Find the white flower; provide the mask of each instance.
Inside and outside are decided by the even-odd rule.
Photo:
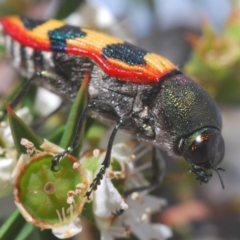
[[[12,193],[13,189],[12,181],[11,175],[14,168],[16,164],[16,159],[15,157],[7,156],[12,153],[10,152],[8,155],[6,152],[6,157],[0,157],[0,197],[2,197]]]
[[[17,163],[17,152],[14,146],[13,140],[12,138],[10,126],[5,122],[1,122],[0,125],[0,138],[3,144],[0,148],[0,198],[9,194],[13,191],[12,178],[12,173]],[[29,113],[29,112],[28,108],[24,107],[16,112],[17,115],[22,118],[28,123],[31,122],[32,117]]]
[[[159,211],[162,207],[166,205],[166,200],[149,195],[147,190],[140,193],[135,192],[129,196],[124,200],[121,196],[108,177],[104,177],[100,185],[94,194],[93,202],[94,206],[94,212],[97,226],[101,233],[101,240],[112,240],[116,238],[127,237],[132,233],[141,240],[152,239],[156,239],[161,240],[166,239],[172,236],[171,228],[159,223],[151,223],[150,219],[153,212]],[[112,171],[110,175],[118,179],[124,179],[124,182],[128,189],[147,185],[148,183],[140,172],[136,171],[133,162],[134,156],[132,152],[134,145],[131,143],[121,143],[113,146],[112,153],[112,159],[116,160],[121,167],[121,171]],[[115,217],[115,214],[120,212],[124,214]]]
[[[95,191],[94,196],[95,201],[92,203],[94,204],[93,211],[96,217],[101,218],[108,218],[120,210],[125,210],[129,207],[128,206],[124,201],[123,199],[117,190],[113,185],[109,177],[105,176],[104,176],[98,189]]]
[[[159,211],[162,207],[166,205],[166,201],[163,199],[155,197],[156,196],[147,195],[147,191],[140,193],[135,193],[131,194],[131,196],[127,198],[127,202],[129,206],[129,210],[125,212],[123,216],[122,216],[124,224],[130,226],[134,235],[138,237],[138,239],[142,240],[149,239],[156,239],[161,240],[166,239],[172,236],[172,233],[169,227],[159,223],[151,223],[150,217],[153,212]]]
[[[101,240],[113,240],[116,238],[125,237],[125,238],[129,237],[130,233],[134,235],[140,240],[153,239],[162,240],[170,238],[172,235],[171,229],[165,225],[158,223],[151,223],[150,219],[152,213],[159,210],[163,206],[167,203],[162,199],[157,198],[153,196],[148,195],[141,193],[133,193],[132,196],[126,199],[126,203],[128,204],[128,208],[122,215],[115,218],[113,216],[108,218],[96,218],[96,222],[99,229],[101,233]],[[101,207],[106,208],[106,205]]]
[[[69,238],[78,234],[82,231],[82,228],[81,223],[79,218],[76,218],[75,220],[70,223],[66,225],[62,226],[61,227],[52,229],[52,232],[57,238],[62,239]]]
[[[129,234],[125,227],[121,226],[112,226],[112,222],[114,217],[114,214],[121,210],[125,210],[129,207],[128,206],[124,201],[123,199],[117,190],[113,185],[109,177],[104,176],[98,189],[95,191],[93,201],[93,210],[95,217],[96,223],[100,231],[101,231],[102,239],[112,239],[110,238],[109,237],[109,233],[113,232],[115,237],[127,237]]]
[[[12,136],[11,129],[7,122],[3,121],[5,122],[1,122],[0,129],[0,138],[3,139],[4,143],[5,146],[9,148],[14,148],[14,144]],[[26,107],[23,107],[23,108],[16,111],[16,115],[20,118],[28,125],[31,123],[33,118],[29,111],[30,110]]]

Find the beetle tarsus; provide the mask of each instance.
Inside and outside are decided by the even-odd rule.
[[[102,166],[101,168],[94,179],[92,183],[91,183],[89,188],[85,195],[86,196],[88,200],[90,200],[90,196],[92,192],[93,191],[97,190],[98,185],[100,185],[100,183],[106,170],[105,166]]]
[[[68,149],[57,155],[52,159],[51,170],[52,171],[58,171],[59,169],[58,170],[57,166],[62,159],[68,154],[72,152],[72,148],[70,146]]]
[[[117,217],[123,214],[124,213],[124,209],[120,208],[122,209],[117,210],[114,212],[112,212],[112,215],[116,217]]]

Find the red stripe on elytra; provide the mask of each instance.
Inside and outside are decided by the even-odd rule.
[[[4,18],[0,21],[4,29],[4,31],[7,35],[11,36],[14,40],[18,41],[21,45],[30,47],[37,50],[48,51],[50,51],[50,41],[43,40],[32,36],[29,33],[29,31],[25,30],[22,26],[14,24],[9,18]]]
[[[94,60],[104,71],[104,72],[110,76],[118,78],[124,81],[132,82],[138,84],[153,84],[158,82],[167,74],[174,69],[167,69],[161,73],[157,71],[153,72],[153,70],[148,64],[135,66],[135,70],[129,66],[129,68],[124,68],[119,65],[115,63],[110,63],[111,59],[108,59],[101,54],[101,52],[80,48],[70,46],[66,46],[66,53],[79,55],[87,57]],[[11,18],[1,18],[1,23],[6,33],[7,34],[24,46],[27,46],[37,50],[46,51],[51,51],[51,44],[50,40],[46,41],[47,40],[39,38],[31,35],[29,30],[24,29],[21,25],[21,21],[19,19],[19,25],[18,25],[11,21]],[[140,71],[136,70],[140,66]],[[42,36],[45,38],[47,36]]]
[[[163,77],[170,72],[176,69],[177,68],[171,69],[166,69],[168,70],[162,72],[152,73],[152,69],[147,64],[143,66],[139,65],[134,67],[136,68],[134,69],[129,66],[129,69],[125,69],[120,66],[121,65],[112,64],[108,59],[101,55],[100,55],[98,51],[89,51],[86,49],[82,49],[78,48],[70,47],[67,46],[66,51],[67,53],[79,55],[88,57],[98,63],[105,73],[109,75],[120,79],[124,81],[127,81],[138,84],[152,84],[160,82]],[[140,71],[134,70],[139,67],[141,67]],[[142,71],[143,69],[144,67],[144,71]]]

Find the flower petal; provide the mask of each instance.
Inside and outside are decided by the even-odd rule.
[[[4,158],[0,158],[0,197],[2,197],[8,194],[12,191],[13,187],[11,181],[11,175],[14,168],[16,164],[16,162],[14,159]]]
[[[107,218],[112,216],[112,214],[121,209],[124,210],[128,208],[128,205],[126,204],[121,196],[117,190],[113,185],[109,177],[104,176],[102,180],[100,185],[94,194],[94,210],[93,208],[94,214],[98,217],[103,218]]]
[[[82,231],[82,228],[80,218],[77,218],[72,222],[67,225],[62,226],[58,228],[54,228],[52,231],[53,234],[58,238],[62,239],[69,238],[73,236],[74,236]]]

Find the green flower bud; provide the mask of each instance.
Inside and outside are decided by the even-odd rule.
[[[82,210],[87,198],[84,196],[88,188],[88,183],[85,169],[79,164],[75,158],[69,155],[64,158],[58,165],[59,169],[56,173],[50,170],[51,161],[53,157],[52,154],[45,152],[39,152],[31,157],[28,155],[22,155],[19,160],[16,168],[14,172],[14,195],[16,204],[27,221],[43,229],[53,229],[68,224],[76,219],[79,214],[81,214]]]

